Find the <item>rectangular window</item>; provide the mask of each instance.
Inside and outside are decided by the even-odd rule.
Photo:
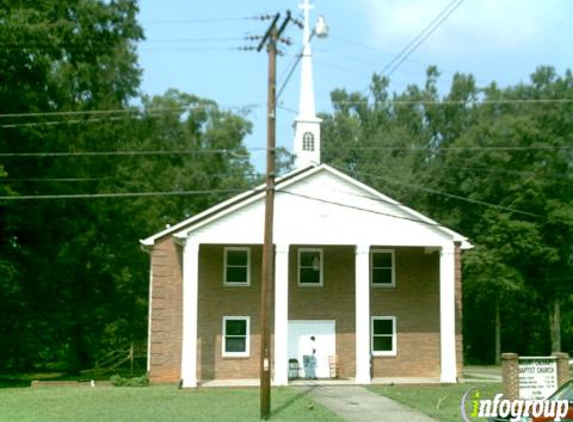
[[[250,248],[229,247],[225,249],[224,276],[224,284],[231,286],[246,286],[250,285]]]
[[[298,250],[298,284],[302,286],[323,286],[323,249],[309,248]]]
[[[375,356],[395,356],[397,352],[396,349],[396,317],[373,317],[371,325],[372,337],[371,341],[372,349],[372,354]]]
[[[223,317],[223,332],[222,353],[224,357],[248,357],[250,353],[249,338],[250,334],[249,333],[249,317],[229,317]]]
[[[371,286],[390,287],[395,287],[395,254],[394,250],[375,249],[371,251]]]

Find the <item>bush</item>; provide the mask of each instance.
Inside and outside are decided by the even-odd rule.
[[[119,375],[113,375],[110,379],[111,383],[115,386],[120,387],[144,387],[149,385],[149,379],[147,375],[143,375],[138,377],[127,378]]]

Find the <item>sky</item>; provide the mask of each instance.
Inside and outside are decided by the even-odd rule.
[[[573,15],[573,0],[312,0],[311,25],[315,23],[319,15],[323,15],[331,32],[326,39],[312,39],[314,81],[317,112],[331,112],[330,92],[338,88],[366,93],[373,73],[381,73],[393,59],[444,11],[452,11],[403,63],[391,73],[390,92],[401,92],[410,84],[424,84],[426,67],[436,65],[441,72],[439,86],[443,93],[447,92],[454,72],[471,73],[481,87],[494,81],[502,87],[529,81],[529,76],[539,65],[552,65],[560,75],[572,67],[573,47],[573,28],[570,23]],[[138,44],[139,64],[143,71],[141,90],[148,95],[159,95],[172,88],[216,101],[222,109],[249,113],[245,116],[253,123],[253,133],[244,140],[251,151],[251,160],[258,171],[264,171],[264,151],[258,149],[266,146],[266,114],[268,59],[266,52],[244,51],[239,47],[256,46],[256,41],[245,40],[248,35],[263,35],[270,23],[253,17],[291,11],[296,18],[300,16],[299,0],[221,0],[199,1],[177,0],[140,0],[139,21],[144,28],[146,39]],[[292,126],[298,107],[300,65],[288,80],[278,101],[277,118],[277,144],[291,150],[294,133]],[[282,86],[291,67],[302,47],[302,30],[290,24],[284,34],[293,40],[292,46],[284,46],[277,63],[277,88]]]

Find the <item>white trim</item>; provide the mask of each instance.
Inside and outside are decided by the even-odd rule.
[[[297,282],[298,286],[303,287],[323,287],[324,283],[324,256],[322,248],[298,248],[297,253]],[[301,253],[305,253],[307,252],[318,252],[320,257],[319,279],[319,283],[302,283],[300,279],[301,261]]]
[[[251,270],[250,247],[225,247],[224,250],[223,280],[224,286],[241,287],[246,287],[251,285],[251,275],[250,277]],[[246,282],[231,282],[227,280],[227,255],[228,251],[243,251],[247,253],[247,278]]]
[[[455,383],[457,380],[455,323],[455,249],[453,243],[451,246],[442,248],[440,258],[440,278],[439,282],[440,288],[440,346],[441,368],[441,382],[448,383]]]
[[[378,248],[370,250],[370,283],[371,287],[378,288],[396,288],[396,270],[395,249],[382,249]],[[373,274],[374,270],[373,259],[373,255],[377,253],[391,253],[391,283],[389,284],[374,283],[374,279]]]
[[[370,245],[357,245],[355,253],[355,330],[356,366],[355,382],[358,384],[370,384],[371,380],[370,367],[370,298],[369,267]]]
[[[182,345],[181,372],[182,386],[193,388],[197,387],[197,353],[198,287],[199,261],[199,244],[190,241],[186,241],[183,251],[183,284],[182,288],[183,292]]]
[[[397,333],[396,316],[371,316],[371,350],[372,356],[397,356]],[[374,320],[392,320],[392,350],[388,351],[374,351]]]
[[[274,313],[274,371],[273,384],[279,386],[288,385],[288,316],[289,264],[289,245],[278,244],[275,248],[275,290]]]
[[[250,356],[250,316],[224,316],[222,322],[222,342],[221,340],[222,348],[222,357],[229,358],[237,357],[242,358]],[[245,352],[226,352],[226,322],[231,320],[241,320],[246,321],[245,346]]]

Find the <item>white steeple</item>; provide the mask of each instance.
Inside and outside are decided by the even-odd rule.
[[[312,56],[310,44],[311,32],[309,22],[309,14],[311,9],[315,7],[309,3],[309,0],[305,0],[299,7],[304,11],[303,44],[303,49],[301,61],[301,73],[299,107],[299,113],[294,123],[295,131],[294,143],[295,165],[296,168],[302,168],[312,164],[320,164],[321,159],[320,154],[320,124],[322,120],[316,117],[312,65]]]

